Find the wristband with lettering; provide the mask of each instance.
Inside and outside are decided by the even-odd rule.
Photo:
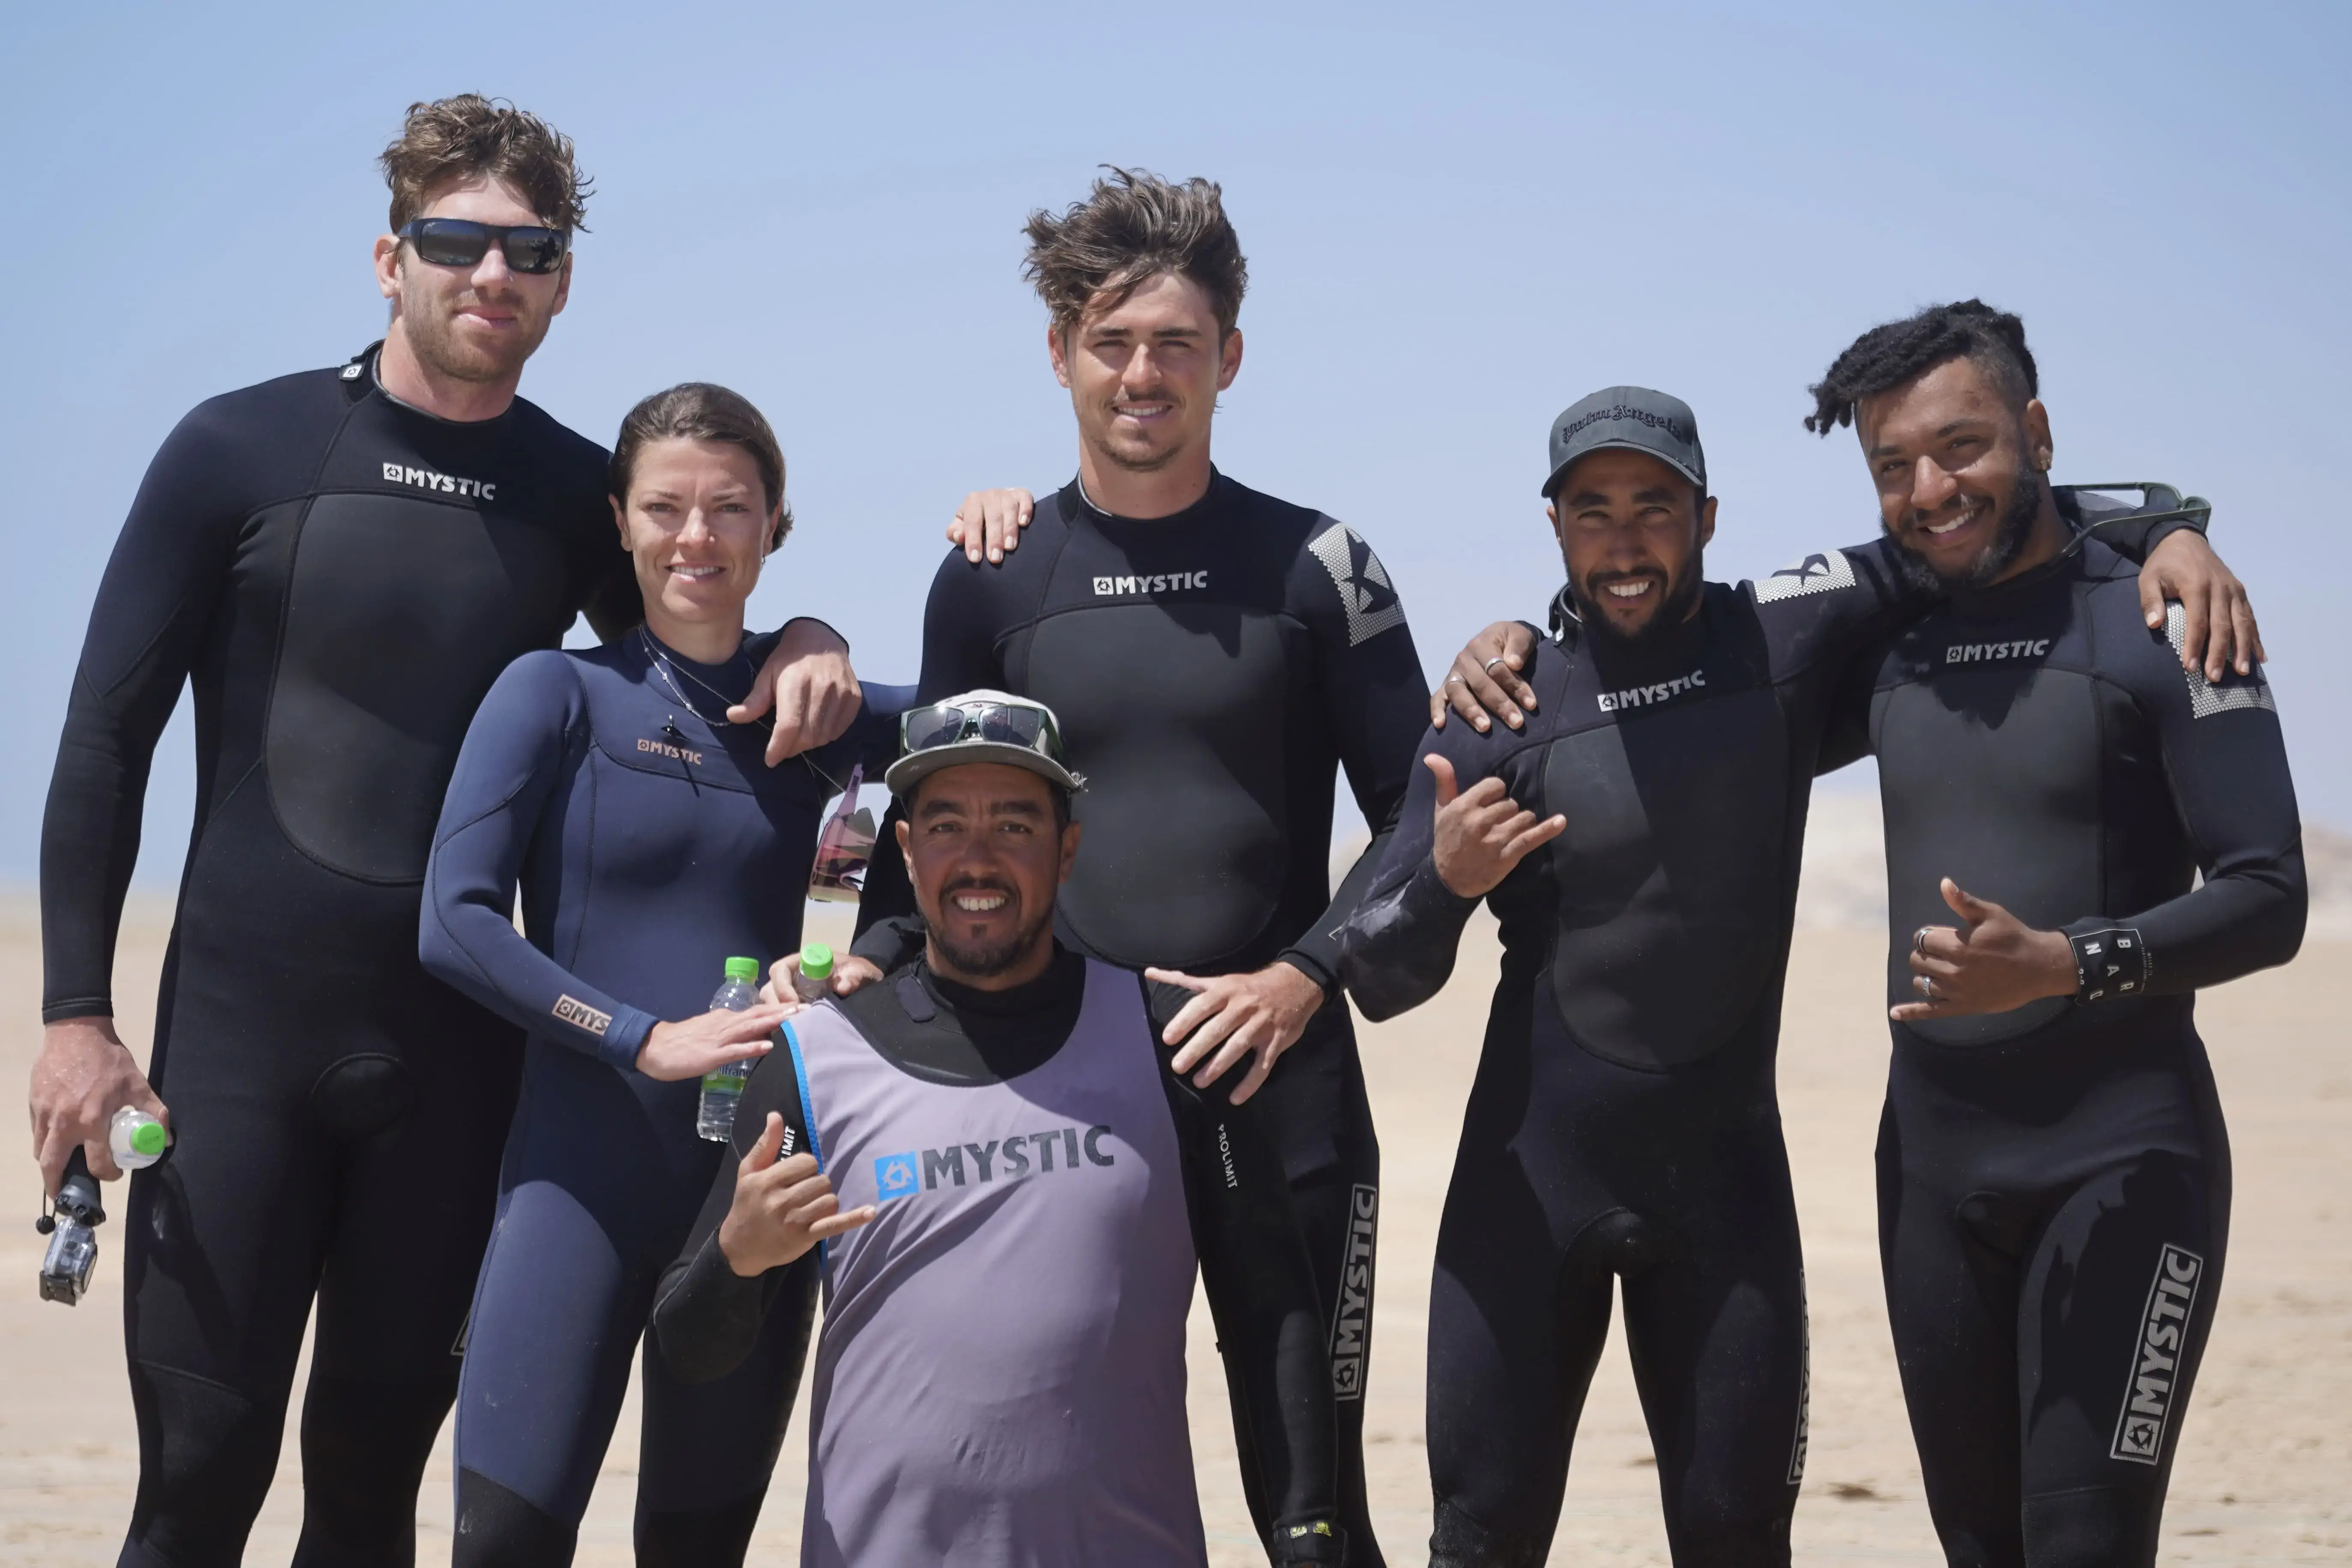
[[[2115,997],[2136,995],[2145,992],[2152,975],[2152,963],[2141,933],[2135,928],[2107,928],[2070,936],[2077,974],[2076,1000],[2086,1003]]]

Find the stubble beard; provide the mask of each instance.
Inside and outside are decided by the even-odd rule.
[[[2040,510],[2042,476],[2035,470],[2021,469],[2000,515],[1995,536],[1963,572],[1948,576],[1937,571],[1912,543],[1913,529],[1906,529],[1896,539],[1898,569],[1911,587],[1932,593],[1947,592],[1957,587],[1979,587],[1993,582],[2010,569],[2025,549]]]
[[[425,308],[415,308],[404,290],[400,320],[410,348],[417,362],[432,373],[454,381],[477,384],[495,384],[519,377],[526,362],[544,340],[551,318],[531,321],[526,306],[515,301],[519,320],[526,323],[504,353],[461,342],[453,327],[457,308],[471,300],[467,294],[447,300],[446,310],[431,308],[441,302],[428,300],[415,302]]]
[[[1662,642],[1687,619],[1704,584],[1703,550],[1695,550],[1681,574],[1664,584],[1662,601],[1655,612],[1635,632],[1622,632],[1581,584],[1575,584],[1571,595],[1586,629],[1603,643],[1628,651],[1643,650]]]
[[[947,893],[941,893],[942,921],[929,928],[929,936],[940,956],[958,974],[979,978],[992,978],[1018,966],[1034,954],[1040,943],[1049,938],[1052,918],[1050,907],[1042,916],[1021,927],[1002,942],[984,945],[961,943],[947,929],[953,918]]]

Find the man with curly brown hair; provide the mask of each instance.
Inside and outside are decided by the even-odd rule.
[[[235,1563],[270,1483],[304,1328],[317,1301],[317,1331],[301,1427],[306,1512],[297,1563],[410,1563],[418,1479],[457,1384],[462,1329],[489,1225],[520,1067],[520,1031],[425,974],[416,957],[421,877],[457,752],[478,701],[510,658],[557,643],[578,614],[608,637],[638,621],[635,581],[612,529],[604,451],[515,395],[524,365],[566,302],[585,192],[568,138],[512,106],[469,95],[415,106],[382,162],[394,198],[373,270],[393,313],[387,334],[339,368],[303,372],[212,399],[185,417],[152,460],[104,576],[77,674],[43,829],[45,1037],[29,1095],[37,1151],[51,1192],[73,1157],[111,1180],[106,1122],[124,1104],[168,1120],[176,1149],[134,1179],[124,1221],[126,1335],[142,1466],[123,1563]],[[153,749],[184,684],[194,690],[199,776],[196,816],[147,1076],[114,1031],[110,976]],[[788,630],[763,681],[794,660],[769,759],[840,731],[856,692],[837,637],[812,622]]]

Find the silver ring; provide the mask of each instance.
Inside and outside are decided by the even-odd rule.
[[[1922,926],[1914,932],[1913,952],[1916,954],[1925,955],[1925,942],[1932,928]]]
[[[1467,684],[1459,673],[1449,675],[1446,684]]]
[[[1486,673],[1491,675],[1496,665],[1507,662],[1507,656],[1497,656],[1485,662],[1483,668]]]
[[[1926,975],[1918,975],[1914,980],[1915,988],[1922,997],[1931,1003],[1938,1000],[1935,989],[1933,977]]]

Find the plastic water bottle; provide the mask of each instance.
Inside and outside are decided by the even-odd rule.
[[[118,1166],[125,1172],[146,1168],[160,1160],[170,1143],[169,1132],[154,1117],[130,1106],[117,1110],[110,1124],[110,1141],[112,1155]]]
[[[829,945],[810,942],[802,950],[793,984],[795,993],[803,1003],[814,1003],[830,994],[835,965],[835,955]]]
[[[697,1129],[702,1139],[728,1142],[747,1076],[756,1058],[727,1064],[706,1074],[701,1080]],[[711,1010],[745,1011],[756,1005],[760,966],[756,958],[730,957],[725,962],[726,979],[711,999]]]

